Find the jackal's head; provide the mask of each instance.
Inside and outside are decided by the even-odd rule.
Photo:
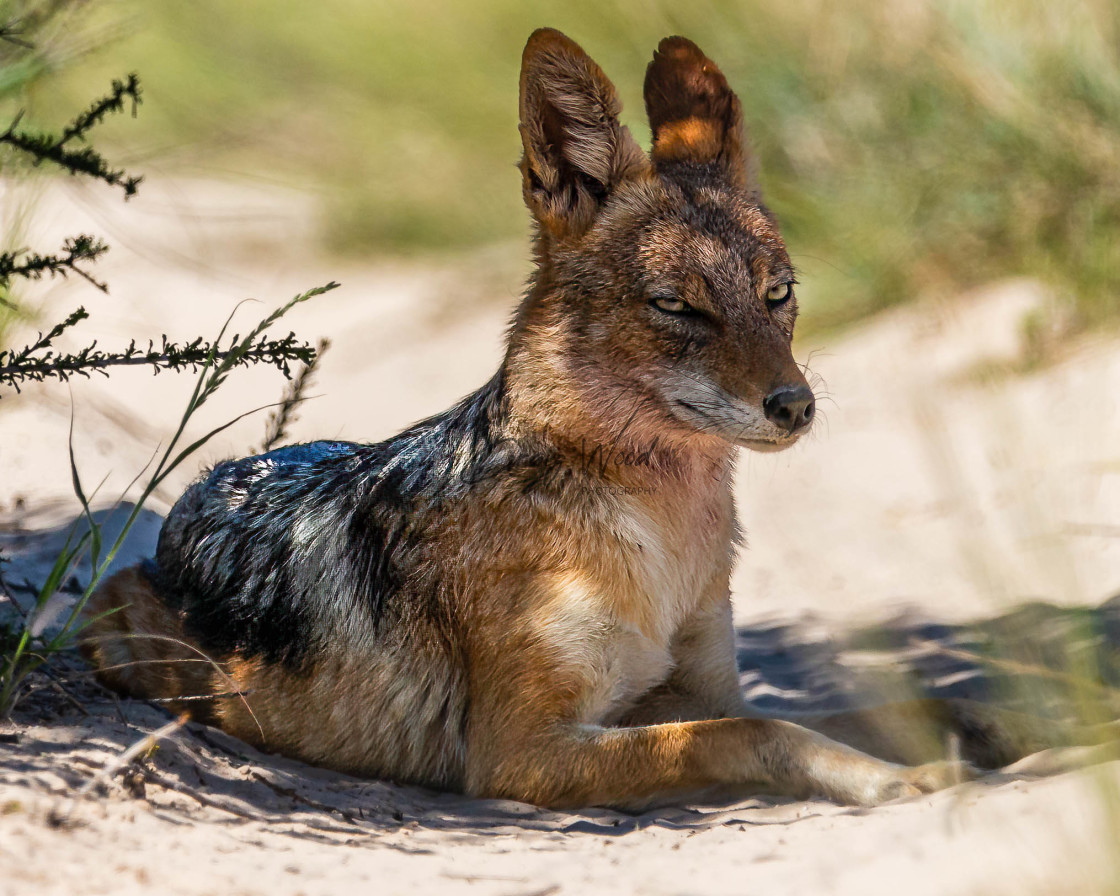
[[[750,179],[740,103],[717,66],[686,38],[663,39],[646,73],[644,95],[654,142],[648,156],[619,122],[620,103],[612,83],[578,45],[556,30],[535,31],[524,50],[520,87],[520,126],[524,149],[521,167],[525,200],[537,224],[538,271],[534,288],[514,323],[513,338],[532,345],[531,361],[578,385],[584,412],[634,419],[644,431],[671,431],[683,437],[705,434],[758,450],[777,450],[792,444],[814,419],[814,397],[789,348],[797,312],[793,270],[776,223]],[[632,407],[619,396],[633,396]]]

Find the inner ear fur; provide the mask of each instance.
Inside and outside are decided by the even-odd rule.
[[[655,167],[683,163],[719,166],[724,174],[739,186],[748,187],[748,165],[741,105],[720,69],[691,40],[673,35],[661,41],[647,70],[644,86],[644,98],[653,138],[651,157]]]
[[[523,53],[520,83],[520,128],[524,152],[520,167],[523,177],[523,192],[527,207],[544,229],[558,237],[579,235],[588,229],[608,196],[625,179],[649,169],[648,159],[630,133],[618,120],[621,105],[614,86],[598,66],[574,41],[555,29],[540,29],[531,35]]]

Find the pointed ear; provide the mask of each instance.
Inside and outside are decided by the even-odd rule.
[[[524,198],[529,209],[540,225],[555,236],[578,236],[591,225],[607,197],[621,181],[649,169],[647,157],[627,129],[619,124],[618,116],[621,106],[615,88],[596,63],[573,41],[554,29],[540,29],[532,34],[524,50],[520,82],[520,127],[524,151],[521,164]]]
[[[747,159],[740,102],[720,70],[691,40],[676,36],[662,39],[647,70],[644,87],[645,103],[653,137],[651,156],[654,165],[678,162],[720,166],[734,184],[747,187]]]

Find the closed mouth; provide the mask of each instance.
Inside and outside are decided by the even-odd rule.
[[[727,423],[700,407],[680,398],[674,398],[675,403],[709,425],[705,429],[743,447],[758,451],[778,451],[790,446],[797,439],[772,439],[739,437],[727,438]]]
[[[781,451],[793,445],[797,437],[783,441],[756,439],[744,439],[738,440],[737,444],[752,450],[760,452],[774,452]]]
[[[678,398],[679,399],[675,399],[676,403],[681,406],[706,419],[714,419],[708,413],[697,406]]]

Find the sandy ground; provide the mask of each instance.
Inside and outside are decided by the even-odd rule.
[[[206,728],[183,729],[129,773],[99,774],[122,750],[169,720],[151,706],[119,705],[94,689],[80,691],[82,711],[49,687],[0,736],[0,892],[341,893],[353,891],[512,894],[577,893],[609,888],[636,893],[959,893],[1086,892],[1116,872],[1104,781],[1120,787],[1118,764],[1042,780],[1002,778],[863,813],[815,803],[757,801],[711,809],[682,808],[636,817],[600,812],[565,815],[349,780],[257,753]],[[1048,301],[1033,284],[1006,283],[946,305],[910,306],[844,336],[798,347],[824,381],[824,425],[790,453],[743,457],[736,486],[749,544],[733,578],[745,688],[758,705],[792,709],[821,706],[820,669],[839,670],[839,687],[855,687],[866,652],[836,649],[838,634],[875,621],[957,645],[955,624],[999,620],[1027,598],[1057,607],[1099,604],[1120,589],[1120,354],[1114,341],[1084,342],[1046,370],[1012,378],[979,374],[1017,356],[1024,317]],[[243,331],[287,297],[333,278],[344,287],[294,311],[282,329],[334,341],[291,436],[375,440],[448,405],[492,373],[525,267],[517,246],[465,260],[348,264],[326,262],[309,251],[313,204],[303,196],[210,183],[150,183],[125,207],[96,190],[50,188],[21,242],[45,248],[78,231],[102,232],[115,248],[97,273],[112,287],[109,297],[72,283],[37,292],[50,317],[83,303],[92,314],[77,336],[114,346],[140,334],[178,339],[217,331],[239,298],[256,297],[234,319]],[[104,380],[38,387],[0,398],[0,546],[15,558],[12,581],[39,576],[76,506],[70,491],[66,436],[73,405],[75,451],[85,482],[105,496],[121,493],[172,429],[192,384],[188,378],[129,371]],[[150,550],[159,516],[202,463],[252,451],[262,438],[263,414],[230,428],[157,496],[122,561]],[[284,382],[274,371],[238,371],[196,424],[195,434],[279,396]],[[989,683],[980,669],[921,668],[931,688]],[[24,198],[8,189],[0,199],[9,227]],[[834,645],[782,666],[802,643]],[[886,662],[914,659],[901,646]]]

